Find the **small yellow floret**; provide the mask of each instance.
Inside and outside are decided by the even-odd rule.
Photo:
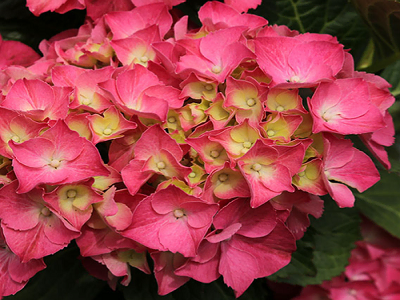
[[[66,192],[67,198],[75,198],[77,195],[77,191],[73,189],[71,189]]]
[[[244,141],[246,142],[243,142],[243,146],[244,148],[248,148],[249,149],[252,145],[252,143],[248,141]]]
[[[166,168],[166,164],[162,161],[161,161],[156,164],[157,168],[161,170],[161,169],[165,169]]]
[[[207,91],[211,91],[213,88],[213,86],[211,84],[207,84],[206,86],[205,84],[205,88]]]
[[[107,128],[103,130],[103,135],[110,135],[112,133],[112,129],[108,128]]]
[[[218,176],[218,180],[221,182],[224,182],[228,180],[229,176],[228,174],[224,173],[223,173]]]
[[[20,139],[17,135],[13,135],[11,138],[12,141],[13,139],[13,141],[18,143],[19,141],[20,143]]]
[[[60,166],[61,162],[61,161],[56,159],[52,159],[50,163],[50,166],[54,168],[56,168]]]
[[[46,207],[43,207],[41,210],[41,214],[45,216],[46,216],[46,217],[51,215],[51,211]]]
[[[216,65],[214,65],[211,70],[213,73],[218,74],[222,71],[222,68],[220,66]]]
[[[190,178],[195,178],[196,177],[196,173],[195,172],[191,172],[188,176]]]
[[[91,104],[92,103],[91,99],[85,98],[84,98],[82,102],[82,104],[87,106]]]
[[[252,98],[250,98],[246,100],[246,104],[250,107],[254,106],[256,104],[256,100]]]
[[[177,209],[173,211],[174,217],[176,218],[180,218],[184,216],[185,216],[184,211],[180,209]]]
[[[295,83],[300,81],[300,79],[296,74],[294,77],[293,75],[290,79],[290,83],[291,82]]]
[[[216,150],[212,150],[210,153],[210,156],[213,158],[218,158],[220,154],[220,152]]]
[[[285,110],[283,106],[280,105],[276,107],[276,110],[279,112],[281,112]]]
[[[141,62],[145,63],[149,61],[149,58],[146,56],[142,56],[140,59]]]
[[[169,122],[167,123],[176,123],[176,118],[174,117],[169,117],[167,121]]]
[[[262,166],[258,163],[254,163],[256,164],[253,164],[251,168],[255,171],[257,171],[257,172],[261,170],[262,168]]]
[[[275,135],[275,131],[270,129],[270,130],[267,131],[267,135],[270,137],[274,136]]]

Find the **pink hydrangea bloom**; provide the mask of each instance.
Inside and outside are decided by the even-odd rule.
[[[178,252],[187,257],[195,256],[200,243],[211,225],[212,219],[218,208],[216,204],[209,204],[196,197],[186,194],[182,190],[171,185],[164,189],[159,191],[144,199],[135,209],[132,223],[127,229],[122,232],[122,235],[132,239],[150,248],[165,251]]]
[[[70,183],[86,179],[95,176],[108,175],[109,171],[104,166],[97,150],[92,143],[81,137],[75,132],[70,130],[63,121],[58,121],[53,127],[40,136],[26,141],[20,144],[13,142],[9,142],[14,154],[13,167],[19,182],[18,193],[24,193],[30,191],[37,185],[42,183],[53,184]]]

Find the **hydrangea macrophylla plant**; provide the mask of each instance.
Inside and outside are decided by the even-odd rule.
[[[72,9],[87,9],[87,20],[79,29],[63,32],[40,44],[41,57],[23,44],[0,40],[0,254],[2,258],[0,272],[0,297],[19,291],[33,275],[45,267],[42,259],[61,250],[74,240],[89,273],[108,281],[111,287],[132,284],[130,265],[148,274],[152,264],[160,295],[166,295],[193,279],[207,284],[221,278],[240,297],[255,279],[268,276],[287,266],[296,248],[296,240],[302,238],[310,223],[309,215],[319,219],[325,203],[319,196],[328,195],[341,207],[353,207],[355,199],[351,187],[363,192],[379,180],[379,173],[369,156],[354,146],[349,137],[356,134],[387,169],[391,167],[385,148],[393,144],[394,126],[388,110],[394,100],[388,89],[390,85],[378,76],[354,71],[353,59],[335,37],[325,34],[300,33],[283,26],[271,25],[263,18],[246,12],[260,4],[261,0],[245,1],[206,2],[199,10],[200,28],[192,28],[186,15],[179,18],[175,7],[183,0],[120,0],[116,1],[70,0],[27,0],[27,6],[36,16],[49,10],[63,13]],[[364,280],[367,275],[349,267],[346,276],[363,282],[342,283],[332,288],[332,295],[340,295],[356,288],[379,295],[390,295],[398,283],[396,254],[368,244],[362,250],[385,267],[368,270],[377,287]],[[357,264],[366,256],[356,255]]]

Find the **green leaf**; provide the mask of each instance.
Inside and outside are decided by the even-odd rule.
[[[356,207],[371,220],[392,234],[400,238],[400,187],[399,189],[400,177],[395,173],[381,172],[381,181],[362,194],[358,193],[356,195],[357,200],[356,203]]]
[[[367,28],[353,6],[346,0],[264,0],[259,8],[254,12],[264,17],[272,24],[285,25],[302,33],[308,32],[328,34],[338,37],[339,42],[350,48],[353,55],[356,61],[361,57],[369,41],[370,37]]]
[[[15,295],[3,298],[9,300],[56,300],[91,300],[96,299],[97,296],[107,284],[93,277],[87,273],[78,259],[79,251],[76,246],[71,246],[51,256],[46,257],[45,261],[47,268],[37,274],[28,282],[27,286]]]
[[[298,249],[293,255],[291,263],[281,270],[269,277],[271,280],[304,286],[312,284],[319,284],[323,282],[341,274],[344,270],[350,256],[350,251],[355,247],[354,242],[360,239],[359,225],[360,219],[356,208],[339,208],[332,199],[325,200],[325,210],[323,216],[319,219],[312,219],[311,225],[302,239],[297,243]]]
[[[394,62],[400,59],[400,3],[390,0],[352,0],[352,2],[369,28],[374,41],[374,50],[373,59],[370,64],[364,64],[361,66],[369,72],[374,72],[382,69]]]
[[[383,72],[379,75],[381,76],[387,80],[388,82],[392,84],[392,88],[390,90],[392,94],[396,97],[396,96],[400,95],[400,60],[385,68]]]

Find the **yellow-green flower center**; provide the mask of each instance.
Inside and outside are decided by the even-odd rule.
[[[19,141],[20,143],[20,139],[19,136],[15,135],[14,134],[11,138],[12,141],[13,139],[13,141],[18,143]]]
[[[219,173],[218,179],[220,182],[224,182],[228,180],[229,176],[228,174],[224,173],[220,174]]]
[[[181,209],[177,209],[173,211],[173,213],[174,217],[178,219],[179,218],[183,218],[181,217],[185,216],[185,214],[183,210]]]
[[[140,61],[144,63],[148,62],[149,58],[146,56],[142,56],[140,59]]]
[[[257,172],[261,170],[262,168],[262,166],[258,163],[254,163],[256,164],[253,164],[251,168],[255,171],[257,171]]]
[[[165,169],[166,168],[166,164],[162,161],[161,161],[156,164],[157,168],[161,170],[161,169]]]
[[[211,70],[213,73],[218,74],[222,71],[222,68],[220,66],[216,65],[214,65]]]
[[[216,150],[212,150],[210,153],[210,156],[213,158],[218,158],[220,154],[220,152]]]
[[[250,98],[246,100],[246,104],[250,107],[252,107],[256,104],[256,100],[252,98]]]
[[[54,168],[58,168],[60,166],[61,162],[60,160],[56,159],[52,159],[50,163],[50,166]]]
[[[41,214],[47,217],[51,215],[51,211],[46,207],[43,207],[41,210]]]
[[[176,123],[176,118],[174,117],[169,117],[167,121],[169,122],[167,123]]]
[[[110,135],[112,133],[112,129],[108,128],[107,128],[103,130],[103,134],[106,135]]]
[[[66,192],[67,198],[74,199],[77,195],[77,191],[73,189],[71,189]]]
[[[270,130],[267,131],[267,135],[270,137],[274,136],[275,135],[275,131],[270,129]]]

